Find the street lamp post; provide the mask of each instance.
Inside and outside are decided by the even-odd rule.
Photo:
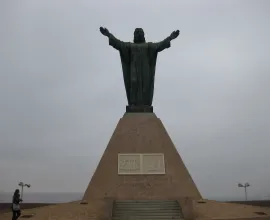
[[[26,184],[22,182],[18,182],[20,183],[17,185],[21,186],[21,199],[23,199],[23,189],[26,185],[27,188],[30,188],[31,185],[30,184]]]
[[[245,198],[247,202],[247,187],[251,186],[250,185],[249,183],[245,183],[245,184],[238,183],[238,187],[244,187],[245,191]]]

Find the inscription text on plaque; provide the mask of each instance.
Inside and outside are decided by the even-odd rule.
[[[165,174],[164,154],[160,153],[153,153],[151,154],[118,154],[118,174],[121,175],[146,175],[153,174],[151,175],[158,174]]]
[[[119,154],[118,157],[118,173],[121,174],[140,174],[141,171],[140,170],[141,165],[140,154]]]

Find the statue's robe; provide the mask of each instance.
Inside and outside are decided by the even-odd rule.
[[[152,105],[154,89],[155,69],[156,66],[157,54],[163,50],[170,47],[170,39],[168,38],[160,42],[156,43],[137,43],[123,42],[117,39],[116,39],[112,34],[109,38],[109,44],[113,47],[119,51],[121,59],[124,80],[126,92],[127,97],[129,105],[142,106],[150,106]]]

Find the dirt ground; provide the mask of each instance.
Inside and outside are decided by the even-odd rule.
[[[53,205],[52,204],[42,203],[23,203],[22,205],[21,203],[21,208],[24,209],[29,209],[33,208],[42,207],[49,205]],[[7,212],[9,212],[11,207],[11,203],[0,203],[0,213]]]
[[[259,201],[232,201],[228,203],[233,203],[249,205],[265,207],[270,207],[270,200],[263,200]],[[41,207],[49,205],[53,205],[53,203],[23,203],[22,205],[21,203],[21,208],[24,209],[29,209],[34,208]],[[6,212],[10,211],[10,208],[11,204],[9,203],[0,203],[0,213]]]

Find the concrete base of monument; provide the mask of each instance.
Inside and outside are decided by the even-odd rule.
[[[153,106],[126,106],[126,113],[144,113],[142,112],[149,113],[153,113]]]
[[[109,197],[118,200],[165,200],[178,197],[190,197],[200,199],[202,198],[192,178],[167,132],[161,120],[153,113],[126,113],[119,121],[107,146],[84,194],[83,200],[96,199],[100,199],[105,197]]]

